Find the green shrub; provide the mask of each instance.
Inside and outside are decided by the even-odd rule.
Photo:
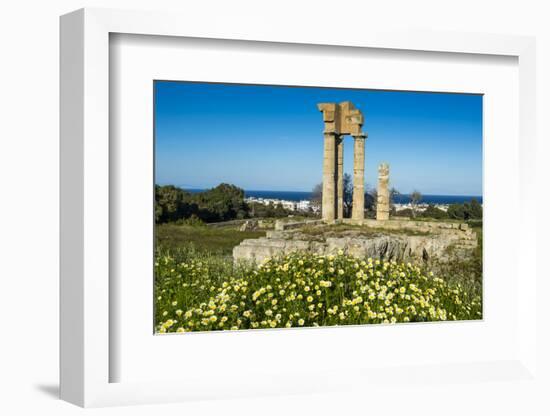
[[[187,219],[192,217],[196,217],[205,222],[213,222],[226,221],[245,218],[248,214],[248,207],[244,200],[244,191],[233,185],[222,183],[216,187],[202,192],[191,193],[172,185],[164,186],[155,185],[155,219],[157,224]]]
[[[201,227],[206,226],[206,223],[199,218],[194,214],[189,217],[190,218],[179,219],[174,222],[178,225],[185,225],[197,227]]]
[[[448,218],[448,216],[447,212],[435,207],[434,205],[430,204],[421,214],[422,217],[429,218],[440,219],[444,219]]]
[[[472,199],[469,203],[467,202],[460,204],[454,204],[450,205],[447,211],[449,218],[461,220],[482,219],[483,216],[481,204],[476,199]]]

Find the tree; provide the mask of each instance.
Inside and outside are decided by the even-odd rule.
[[[414,190],[410,195],[410,202],[412,210],[413,218],[417,217],[416,216],[416,212],[418,204],[421,200],[422,196],[420,192],[416,190]]]
[[[377,196],[377,191],[375,188],[371,188],[369,184],[365,184],[365,208],[367,212],[376,212]]]
[[[288,211],[285,209],[281,203],[279,203],[275,206],[274,215],[276,217],[284,217],[288,215]]]
[[[346,172],[343,177],[343,201],[344,217],[350,217],[353,203],[353,183],[351,175]],[[322,205],[322,191],[323,187],[321,183],[315,185],[311,193],[310,201],[312,205],[320,208]]]
[[[412,217],[412,210],[409,208],[405,208],[398,211],[394,214],[400,217]]]
[[[179,188],[172,185],[155,187],[155,218],[157,223],[170,222],[181,220],[188,219],[194,216],[201,220],[206,222],[225,221],[248,216],[248,206],[244,201],[244,191],[236,186],[228,184],[221,184],[216,187],[203,192],[193,193],[187,192]]]
[[[322,205],[322,183],[318,183],[313,187],[310,198],[311,205],[320,208]]]
[[[200,210],[199,217],[206,222],[222,221],[226,221],[238,218],[244,218],[248,213],[248,207],[244,201],[244,191],[236,186],[230,184],[222,183],[216,187],[193,195],[193,199],[198,205]]]
[[[177,187],[172,185],[164,186],[155,185],[155,219],[157,223],[167,222],[189,217],[199,211],[196,205],[190,201],[190,194]]]
[[[343,179],[343,203],[344,217],[351,217],[351,213],[353,202],[353,181],[351,175],[345,172]]]
[[[468,219],[482,219],[483,215],[482,209],[481,205],[477,199],[473,198],[469,204],[467,212]]]
[[[463,220],[478,219],[482,219],[483,215],[482,208],[481,204],[476,199],[472,199],[469,204],[467,201],[462,204],[454,204],[450,205],[447,211],[449,217],[455,219]]]
[[[422,214],[423,217],[438,219],[443,219],[448,218],[448,216],[447,212],[435,207],[433,204],[429,204],[425,211]]]
[[[465,209],[464,204],[451,204],[448,209],[447,212],[449,218],[454,219],[464,220],[465,216]]]
[[[395,200],[400,194],[400,192],[394,187],[392,187],[389,191],[389,208],[391,213],[395,214],[395,205],[394,207]]]

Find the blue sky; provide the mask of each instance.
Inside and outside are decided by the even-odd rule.
[[[482,95],[366,90],[195,83],[156,81],[155,86],[155,164],[156,184],[172,184],[188,188],[209,188],[224,182],[234,184],[246,190],[310,191],[322,179],[323,135],[322,114],[317,110],[316,103],[350,101],[366,116],[363,130],[368,133],[365,154],[365,182],[373,188],[377,182],[377,166],[382,162],[390,163],[390,184],[404,194],[416,189],[425,194],[466,195],[482,195]],[[353,173],[353,138],[346,136],[344,143],[344,171]]]

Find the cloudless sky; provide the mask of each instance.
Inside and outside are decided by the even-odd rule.
[[[351,101],[365,116],[363,130],[368,133],[365,152],[365,182],[372,187],[377,186],[377,166],[382,162],[390,163],[390,184],[404,194],[416,189],[425,194],[458,195],[482,195],[482,95],[319,88],[173,82],[157,81],[155,87],[155,163],[156,184],[172,184],[186,188],[209,188],[224,182],[234,184],[246,190],[308,191],[322,181],[323,139],[322,115],[317,108],[317,103]],[[347,135],[344,141],[344,171],[353,172],[353,138]]]

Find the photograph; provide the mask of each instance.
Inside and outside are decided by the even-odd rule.
[[[154,80],[154,94],[154,253],[154,334],[212,331],[328,327],[350,325],[391,324],[483,320],[483,95],[467,93],[197,82]]]

